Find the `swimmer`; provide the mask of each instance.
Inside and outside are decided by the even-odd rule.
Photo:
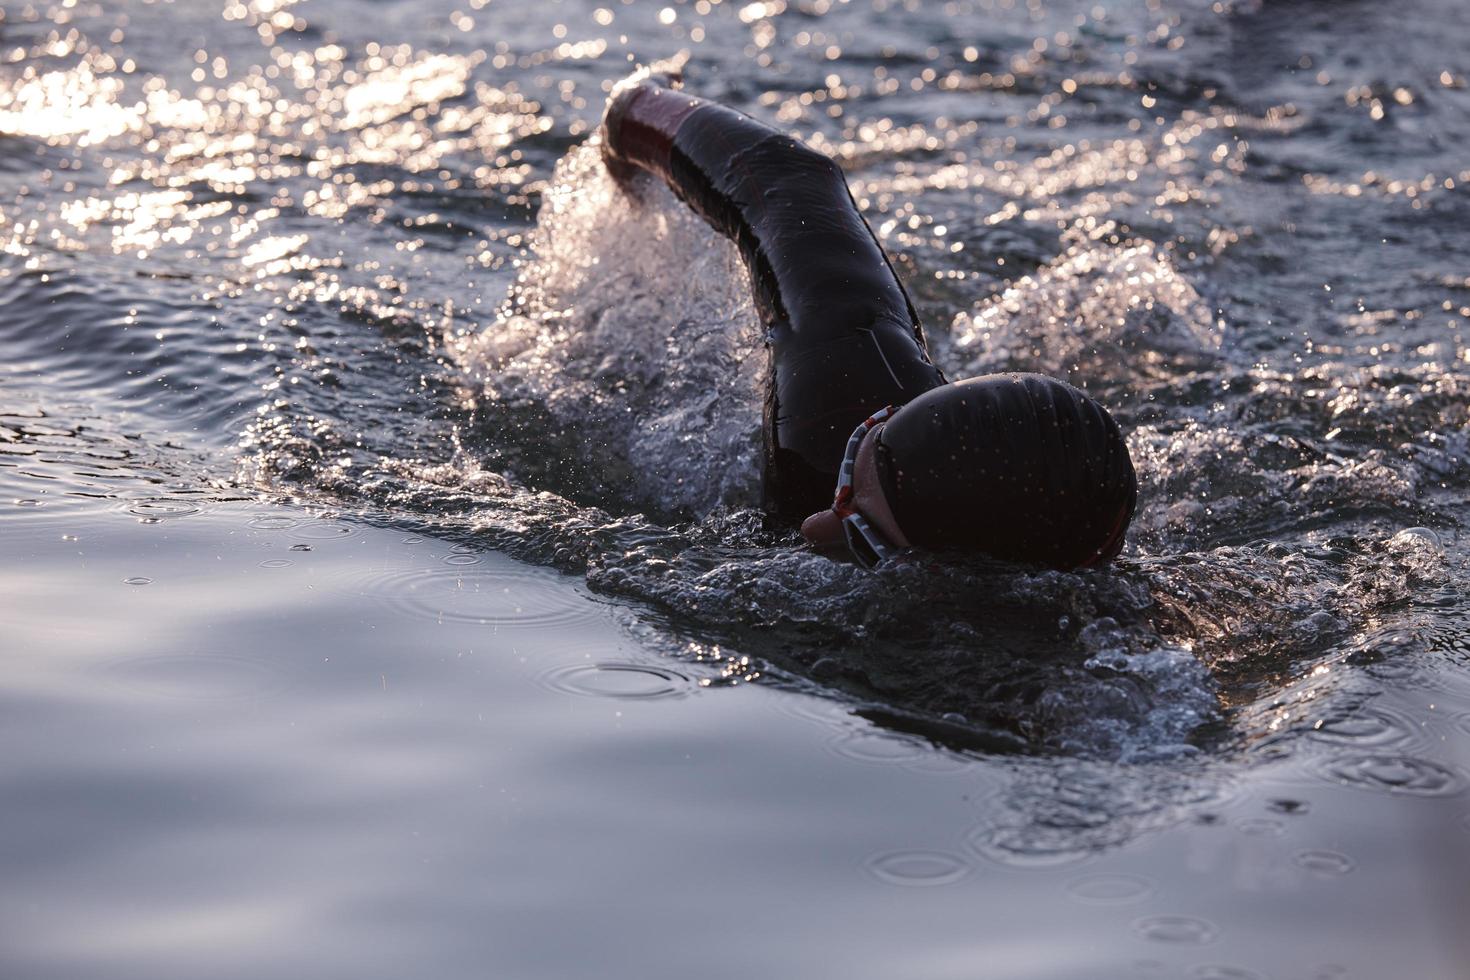
[[[619,185],[631,192],[640,171],[657,177],[717,231],[736,242],[747,268],[771,360],[764,410],[764,505],[767,512],[800,529],[807,541],[820,548],[845,548],[869,568],[912,547],[984,554],[996,559],[1063,569],[1097,567],[1118,555],[1136,504],[1136,476],[1120,429],[1102,405],[1065,382],[1035,374],[1001,374],[949,382],[930,358],[917,314],[885,253],[855,205],[841,170],[829,157],[733,109],[680,92],[678,77],[642,71],[623,81],[611,93],[601,128],[602,158]]]

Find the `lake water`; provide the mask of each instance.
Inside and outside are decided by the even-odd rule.
[[[755,977],[1316,980],[1470,976],[1470,625],[1466,600],[1470,395],[1469,18],[1457,2],[728,2],[64,1],[0,6],[0,974],[20,978]],[[1108,571],[1072,575],[922,559],[872,573],[812,553],[755,511],[763,353],[738,257],[660,188],[631,201],[602,172],[592,138],[607,89],[640,62],[682,62],[690,89],[790,130],[836,158],[922,312],[936,358],[952,376],[1037,369],[1087,387],[1123,424],[1141,479],[1140,509],[1122,558]]]

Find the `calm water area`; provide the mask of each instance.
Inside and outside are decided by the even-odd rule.
[[[489,0],[4,0],[0,24],[0,976],[15,979],[753,977],[1278,980],[1470,977],[1470,612],[1465,598],[1470,476],[1470,17],[1459,1],[1021,0],[1017,2]],[[794,133],[842,162],[857,200],[913,294],[936,359],[952,377],[1034,369],[1086,386],[1122,423],[1141,479],[1140,511],[1113,567],[1075,575],[921,557],[870,573],[814,553],[757,512],[764,352],[738,256],[659,187],[629,198],[602,171],[594,134],[608,88],[640,63],[681,64],[690,88]]]

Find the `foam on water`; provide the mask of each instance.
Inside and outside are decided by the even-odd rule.
[[[641,182],[636,198],[619,189],[602,166],[597,146],[587,142],[560,160],[542,202],[529,248],[510,295],[494,324],[453,337],[455,353],[466,371],[482,383],[482,410],[489,420],[519,412],[545,416],[544,425],[562,429],[585,456],[584,465],[635,503],[662,511],[706,515],[717,505],[749,507],[759,501],[761,382],[767,368],[758,325],[736,253],[658,185]],[[558,486],[555,473],[536,473]]]

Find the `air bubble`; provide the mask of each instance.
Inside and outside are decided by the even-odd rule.
[[[1390,539],[1390,543],[1404,545],[1427,544],[1437,549],[1442,547],[1442,543],[1438,534],[1430,528],[1416,526],[1401,530]]]

